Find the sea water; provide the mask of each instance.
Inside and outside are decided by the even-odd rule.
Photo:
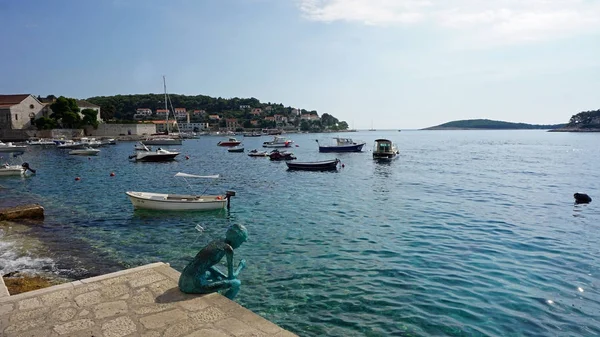
[[[600,146],[600,134],[552,133],[541,131],[379,131],[340,134],[367,142],[363,153],[320,154],[315,139],[323,140],[336,134],[288,134],[297,146],[291,148],[300,162],[339,158],[344,167],[337,172],[287,172],[285,163],[234,153],[216,145],[222,137],[204,136],[171,148],[183,153],[171,163],[135,163],[128,160],[135,144],[130,142],[102,148],[98,157],[70,156],[60,149],[31,149],[21,157],[39,172],[29,178],[0,178],[0,204],[38,202],[46,208],[46,220],[39,226],[3,228],[0,234],[0,268],[4,273],[16,270],[36,270],[72,280],[158,261],[167,262],[180,271],[208,241],[223,236],[230,223],[243,223],[249,230],[249,240],[235,251],[235,259],[246,258],[248,267],[240,274],[242,289],[235,301],[283,327],[304,336],[600,336]],[[237,191],[230,210],[201,213],[179,213],[134,211],[124,192],[129,190],[172,193]],[[376,138],[387,138],[397,143],[401,152],[397,160],[387,163],[373,162],[370,151]],[[176,172],[222,176],[215,181],[174,178]],[[574,192],[588,193],[594,199],[590,205],[573,205]],[[271,138],[265,136],[242,139],[247,152]]]

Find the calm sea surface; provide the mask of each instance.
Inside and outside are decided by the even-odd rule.
[[[346,167],[335,173],[288,172],[284,163],[227,151],[215,145],[223,138],[209,136],[184,142],[179,160],[171,163],[129,163],[134,142],[104,148],[97,158],[70,156],[63,149],[31,150],[22,157],[39,173],[29,178],[0,178],[0,205],[38,202],[46,208],[46,221],[39,227],[14,226],[0,231],[0,271],[37,270],[70,280],[163,260],[179,270],[210,240],[223,236],[228,225],[241,222],[248,228],[250,239],[235,252],[235,257],[247,259],[247,268],[241,273],[242,289],[235,301],[266,318],[303,336],[591,336],[600,334],[600,134],[549,133],[541,131],[382,131],[344,134],[368,142],[364,153],[336,155]],[[172,176],[179,171],[194,174],[219,174],[223,177],[212,185],[190,180],[194,191],[223,192],[228,188],[237,191],[230,211],[199,213],[134,212],[124,192],[128,190],[182,193],[190,191],[184,180]],[[299,162],[335,158],[335,154],[319,154],[315,140],[330,136],[321,134],[289,135],[298,145],[294,150]],[[375,137],[393,139],[402,151],[398,160],[387,164],[373,162],[370,151]],[[589,193],[595,201],[588,205],[573,205],[574,192]],[[243,139],[246,150],[259,147],[268,137]]]

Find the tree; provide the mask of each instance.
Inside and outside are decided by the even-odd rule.
[[[114,104],[104,104],[106,105],[101,105],[101,117],[105,122],[114,118],[116,113],[116,108]]]
[[[79,114],[79,113],[69,111],[65,113],[64,113],[61,120],[64,127],[71,128],[78,128],[82,125],[82,120]]]
[[[41,117],[37,119],[36,119],[34,123],[38,130],[48,130],[53,129],[57,127],[57,123],[54,119],[46,117]]]
[[[82,124],[85,125],[89,125],[97,129],[99,124],[97,119],[97,115],[98,115],[97,111],[93,109],[83,109],[80,114],[83,114]]]
[[[302,131],[310,131],[311,127],[310,123],[308,121],[304,120],[302,122],[301,120],[300,129]]]
[[[71,98],[67,98],[61,95],[50,107],[53,113],[49,116],[57,121],[63,119],[64,115],[70,112],[77,114],[80,110],[75,99]]]

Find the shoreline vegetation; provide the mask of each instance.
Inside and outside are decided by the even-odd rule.
[[[550,132],[600,132],[600,110],[584,111],[572,116],[567,124],[553,124],[545,125],[521,123],[517,123],[501,121],[485,119],[457,120],[435,126],[422,129],[420,130],[517,130],[521,129],[540,130],[547,130]]]

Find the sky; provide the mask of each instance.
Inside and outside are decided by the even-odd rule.
[[[115,94],[162,93],[162,75],[166,76],[169,93],[223,97],[247,97],[330,114],[357,129],[423,128],[455,120],[481,118],[538,124],[566,123],[577,112],[600,109],[600,0],[171,0],[167,1],[151,0],[0,0],[0,94],[25,93],[83,98]]]

